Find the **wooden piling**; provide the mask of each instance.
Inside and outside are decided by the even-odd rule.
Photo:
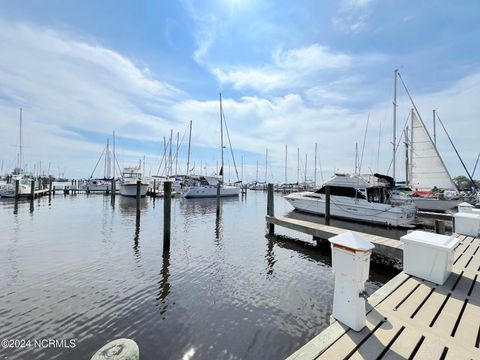
[[[33,199],[34,199],[35,193],[35,180],[31,180],[30,193],[30,198]]]
[[[116,179],[112,178],[111,183],[111,195],[112,199],[114,199],[116,194],[116,185],[115,180]]]
[[[142,180],[138,179],[136,185],[136,214],[137,218],[140,217],[140,209],[141,191],[141,181]]]
[[[153,188],[153,196],[155,199],[156,195],[156,179],[154,179]]]
[[[50,178],[49,183],[49,195],[53,194],[52,193],[52,182]]]
[[[18,198],[19,196],[19,180],[15,180],[15,198]]]
[[[325,186],[325,223],[326,225],[330,225],[330,186],[326,185],[328,186]]]
[[[216,209],[217,215],[220,211],[220,183],[217,184],[216,202]]]
[[[167,251],[170,247],[171,217],[171,195],[172,183],[169,181],[165,181],[164,184],[164,219],[163,242],[163,249]]]
[[[435,222],[435,233],[440,234],[445,234],[445,221],[443,220],[436,219]]]
[[[267,215],[274,217],[274,191],[273,184],[269,183],[267,187]],[[269,235],[274,235],[274,226],[273,222],[268,224],[268,229]]]

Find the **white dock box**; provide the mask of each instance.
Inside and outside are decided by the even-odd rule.
[[[470,204],[466,202],[463,202],[457,205],[458,209],[458,212],[463,213],[472,213],[473,205]]]
[[[454,215],[454,223],[455,233],[459,234],[477,237],[480,233],[480,214],[476,213],[463,213],[459,212]]]
[[[328,239],[331,243],[332,253],[332,270],[335,275],[334,302],[333,303],[333,317],[356,331],[360,331],[366,325],[365,294],[364,296],[365,282],[369,276],[370,256],[374,245],[353,232],[347,232]]]
[[[405,273],[442,285],[451,273],[453,265],[454,251],[455,247],[459,240],[453,236],[441,235],[418,230],[402,236],[400,240],[404,243],[403,266]]]

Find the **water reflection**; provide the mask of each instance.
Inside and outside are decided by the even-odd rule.
[[[215,212],[217,208],[216,204],[216,198],[198,198],[196,199],[181,199],[180,206],[181,214],[186,216],[203,215],[211,214]],[[228,204],[232,204],[238,202],[240,198],[236,197],[221,198],[221,206]]]
[[[163,256],[162,269],[160,275],[161,275],[161,279],[158,284],[159,284],[159,291],[156,300],[160,302],[156,305],[159,306],[159,311],[161,315],[165,315],[168,307],[168,297],[170,293],[171,287],[169,280],[170,275],[169,271],[170,261],[170,251],[164,251]],[[162,318],[165,319],[165,316]]]
[[[128,197],[120,196],[119,207],[122,214],[136,214],[137,211],[136,200],[134,197]],[[142,198],[140,202],[140,210],[144,210],[148,209],[148,202],[146,198]]]
[[[274,244],[275,236],[267,235],[266,234],[267,244],[267,251],[265,257],[265,258],[267,262],[266,270],[267,278],[269,278],[273,276],[274,266],[275,262],[276,262],[274,250]]]
[[[30,202],[30,206],[29,208],[31,215],[34,211],[34,200],[32,199],[30,199],[29,204]]]
[[[221,206],[216,210],[215,229],[215,235],[216,243],[218,246],[218,243],[221,239],[222,221]]]
[[[136,217],[135,226],[135,231],[133,248],[135,257],[137,261],[140,259],[139,239],[140,229],[140,217],[138,216]]]

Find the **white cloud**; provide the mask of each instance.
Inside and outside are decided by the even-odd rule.
[[[211,71],[222,84],[232,84],[235,89],[252,89],[265,93],[278,89],[283,90],[304,89],[325,81],[324,77],[333,75],[340,76],[346,71],[355,68],[373,66],[386,61],[390,58],[383,54],[374,53],[356,54],[356,55],[332,51],[327,47],[316,43],[309,46],[282,51],[278,50],[273,52],[270,63],[260,66],[227,66],[211,65]]]
[[[338,30],[348,33],[358,34],[368,28],[368,21],[372,5],[375,0],[342,0],[339,7],[338,15],[333,17],[331,21],[333,26]]]

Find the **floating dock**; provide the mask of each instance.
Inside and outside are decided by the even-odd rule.
[[[333,226],[326,225],[315,222],[315,217],[303,214],[292,213],[286,216],[266,216],[266,220],[267,224],[271,224],[304,233],[312,236],[319,243],[329,244],[328,239],[332,237],[346,232],[351,230],[349,230]],[[375,245],[372,255],[372,261],[396,267],[400,267],[403,260],[403,243],[397,240],[370,234],[358,232],[355,232]]]
[[[321,333],[289,357],[288,360],[329,359],[480,359],[480,279],[478,278],[480,269],[480,238],[459,235],[460,242],[455,250],[453,271],[444,285],[438,285],[406,274],[402,272],[369,297],[367,303],[367,326],[358,333],[348,327],[336,321]]]

